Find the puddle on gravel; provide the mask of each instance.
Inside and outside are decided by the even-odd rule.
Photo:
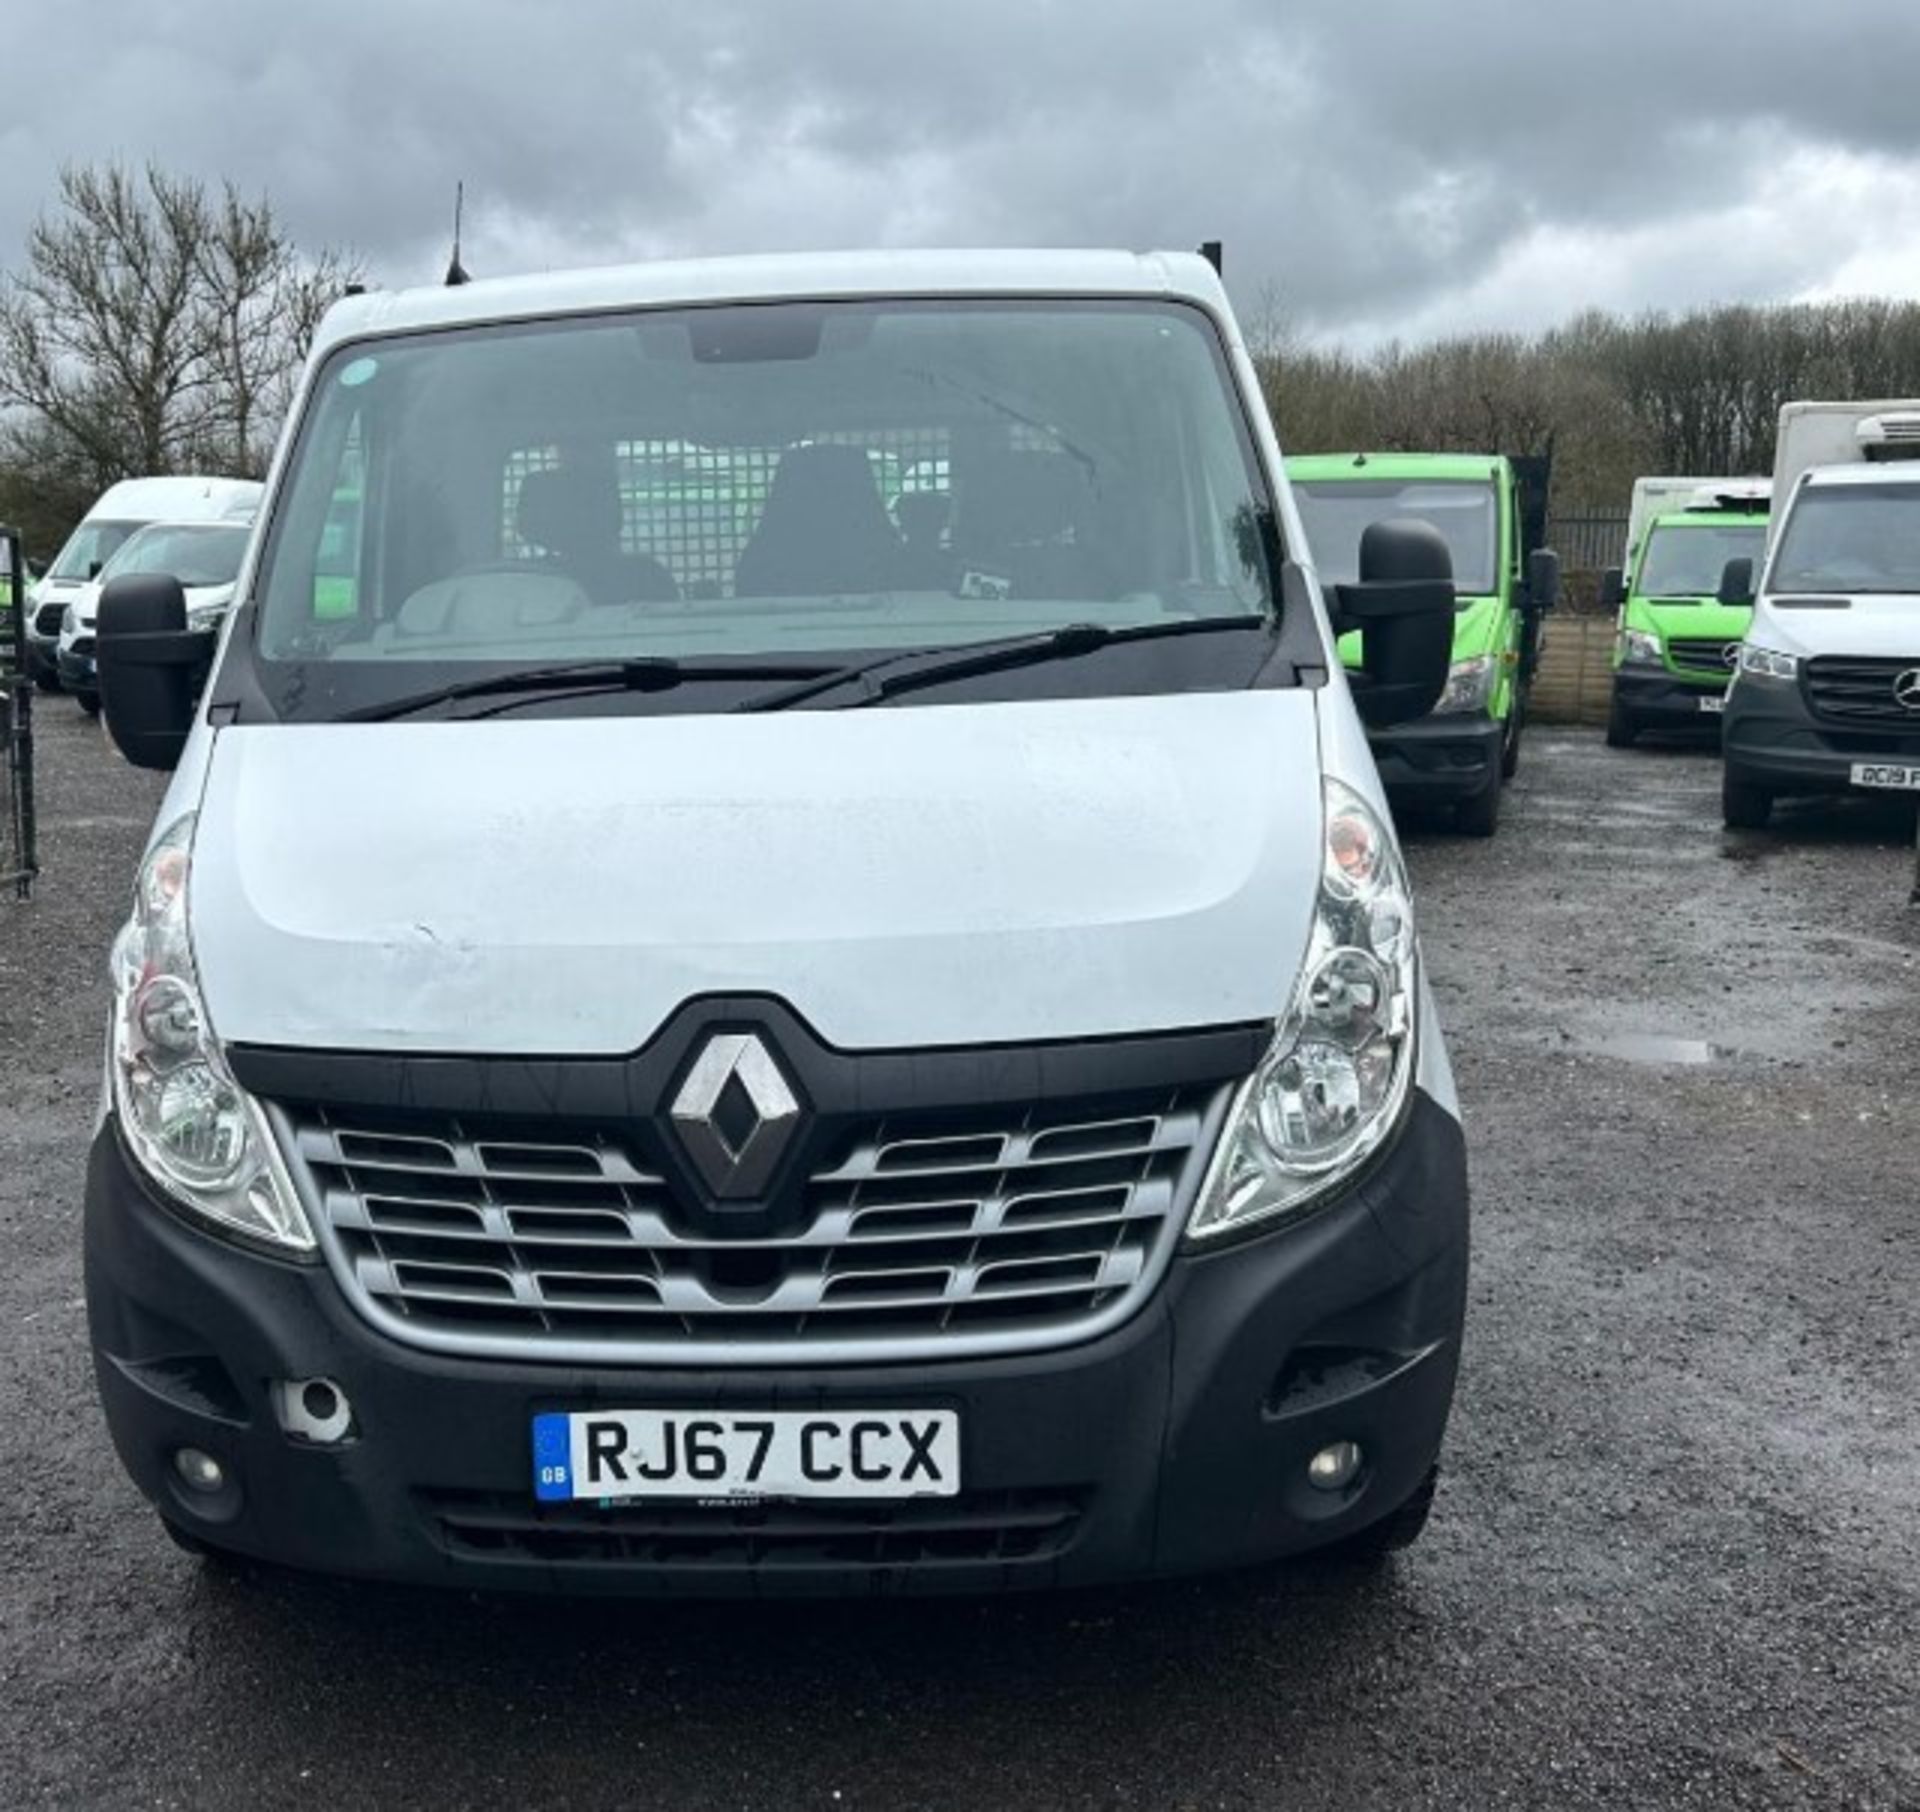
[[[1637,1062],[1668,1065],[1704,1065],[1733,1055],[1727,1047],[1704,1040],[1646,1033],[1622,1033],[1585,1042],[1584,1047],[1596,1054]]]

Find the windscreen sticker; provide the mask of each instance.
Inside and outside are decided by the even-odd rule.
[[[365,384],[374,376],[378,368],[378,360],[372,357],[363,357],[351,361],[341,372],[338,381],[342,387],[353,388]]]

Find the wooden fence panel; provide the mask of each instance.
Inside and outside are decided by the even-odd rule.
[[[1531,713],[1535,721],[1598,724],[1606,720],[1610,687],[1610,660],[1616,624],[1612,615],[1577,615],[1561,612],[1546,619],[1544,644],[1531,695]]]

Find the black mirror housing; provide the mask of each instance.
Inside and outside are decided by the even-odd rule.
[[[1443,536],[1428,524],[1411,519],[1393,519],[1370,524],[1361,538],[1358,584],[1337,586],[1338,627],[1362,632],[1362,668],[1349,676],[1356,705],[1368,727],[1382,728],[1428,715],[1446,686],[1451,662],[1456,601],[1449,550]]]
[[[1754,561],[1749,557],[1738,557],[1729,560],[1724,566],[1717,593],[1717,601],[1723,605],[1749,607],[1754,603]]]
[[[1561,593],[1561,566],[1558,554],[1549,548],[1535,548],[1528,557],[1526,572],[1527,607],[1536,612],[1550,611],[1557,607]]]
[[[100,597],[96,657],[103,715],[114,741],[128,761],[137,766],[168,771],[176,765],[188,737],[217,638],[214,630],[189,631],[184,590],[176,577],[132,573],[109,583]]]
[[[1616,611],[1624,604],[1626,594],[1624,569],[1618,567],[1604,569],[1600,579],[1599,602],[1603,609]]]

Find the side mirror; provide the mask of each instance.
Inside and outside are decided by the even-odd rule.
[[[97,578],[102,569],[103,563],[97,559],[88,563],[86,578],[87,582],[91,582]]]
[[[1362,632],[1362,667],[1350,677],[1357,708],[1368,727],[1380,728],[1428,715],[1445,688],[1451,662],[1456,601],[1449,550],[1441,533],[1426,523],[1408,518],[1374,522],[1363,533],[1359,553],[1360,582],[1337,587],[1339,627]]]
[[[1599,601],[1602,610],[1617,611],[1625,601],[1625,577],[1623,568],[1613,567],[1604,570],[1600,578]]]
[[[1561,568],[1557,552],[1546,548],[1536,548],[1528,557],[1526,572],[1528,608],[1537,612],[1552,611],[1559,602],[1561,587]]]
[[[1738,557],[1726,561],[1719,584],[1716,600],[1723,605],[1749,607],[1754,603],[1754,561],[1749,557]]]
[[[216,631],[188,629],[185,596],[180,582],[172,576],[137,574],[110,581],[100,599],[96,635],[96,658],[103,713],[114,742],[133,765],[164,770],[175,767],[192,726],[196,705],[217,640]]]

